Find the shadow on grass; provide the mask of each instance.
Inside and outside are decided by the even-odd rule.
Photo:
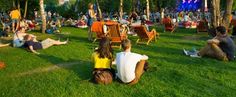
[[[163,83],[166,83],[170,88],[174,88],[179,91],[186,91],[181,93],[183,95],[196,96],[200,96],[205,97],[214,95],[216,96],[220,96],[222,97],[227,95],[228,93],[224,91],[225,89],[229,91],[235,91],[235,89],[231,88],[226,88],[220,84],[222,84],[222,82],[221,81],[213,80],[214,81],[213,83],[211,79],[209,80],[202,79],[196,76],[190,76],[187,74],[180,72],[176,70],[170,69],[165,69],[167,70],[162,70],[158,73],[157,74],[158,79]],[[169,95],[169,91],[164,90],[165,93],[168,93],[163,95]],[[205,81],[210,81],[210,83],[205,83]],[[209,93],[209,92],[213,92],[217,94],[215,94]],[[190,94],[184,94],[186,93],[192,93]],[[187,87],[187,90],[182,90],[185,89],[186,89]],[[198,93],[193,93],[196,92]],[[177,93],[172,93],[175,94]],[[229,94],[228,96],[230,96]]]
[[[189,56],[185,56],[183,53],[183,52],[182,48],[178,48],[172,47],[174,48],[168,47],[158,46],[151,46],[137,45],[133,46],[140,52],[144,53],[142,54],[147,54],[150,58],[155,59],[159,59],[157,60],[162,61],[157,63],[162,64],[161,62],[164,61],[170,63],[182,65],[192,66],[196,65],[196,67],[205,68],[214,68],[217,70],[233,71],[236,70],[236,67],[229,65],[234,62],[227,62],[228,65],[225,65],[226,63],[222,61],[217,60],[212,58],[207,57],[197,58],[192,58]],[[197,46],[201,47],[200,45],[192,43],[178,43],[180,44],[184,44],[190,46]]]
[[[91,64],[91,62],[87,61],[74,59],[64,60],[61,58],[55,56],[47,55],[39,55],[39,57],[55,65],[57,69],[58,68],[62,68],[73,71],[74,72],[75,72],[82,81],[85,80],[89,80],[91,78],[92,68],[93,68]]]

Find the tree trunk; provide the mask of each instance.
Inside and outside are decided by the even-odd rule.
[[[16,6],[15,0],[11,0],[13,1],[12,4],[13,2],[13,7],[17,7]]]
[[[17,6],[20,13],[20,17],[21,16],[21,12],[20,5],[20,0],[18,0],[17,3],[18,3]]]
[[[76,11],[77,13],[78,9],[79,0],[76,0],[74,10],[75,13]]]
[[[120,14],[119,12],[120,16],[120,20],[122,20],[123,14],[123,0],[120,0]]]
[[[165,14],[164,11],[165,11],[164,8],[161,8],[160,11],[160,16],[161,14],[160,19],[161,24],[162,23],[162,19],[163,19]]]
[[[25,0],[25,7],[24,14],[24,18],[26,18],[27,11],[28,5],[28,0]]]
[[[146,0],[146,10],[147,20],[150,20],[150,13],[149,0]]]
[[[99,4],[99,0],[96,0],[98,11],[99,15],[99,19],[102,20],[102,14]]]
[[[211,9],[212,13],[212,24],[213,28],[215,28],[220,25],[220,19],[221,21],[220,16],[221,18],[220,11],[220,0],[212,0],[211,5],[212,3],[212,11]]]
[[[19,11],[21,12],[20,9],[20,0],[18,0],[17,3],[18,3],[17,6]]]
[[[230,22],[230,18],[232,10],[233,2],[235,0],[227,0],[227,4],[226,2],[227,5],[226,8],[222,21],[222,26],[226,26],[224,27],[229,28],[229,25],[231,21]]]
[[[133,10],[137,11],[137,7],[136,9],[137,4],[137,0],[132,0],[132,10]]]
[[[40,0],[39,4],[40,6],[40,10],[42,21],[42,33],[45,33],[46,27],[46,17],[44,9],[44,0]]]

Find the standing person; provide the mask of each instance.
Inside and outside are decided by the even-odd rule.
[[[18,30],[19,25],[19,21],[21,17],[20,11],[16,8],[12,8],[14,9],[10,12],[10,16],[12,20],[12,30],[14,33],[17,28]],[[16,25],[16,26],[15,27],[15,25]]]
[[[130,85],[136,84],[139,80],[141,76],[144,72],[145,69],[146,71],[147,64],[146,60],[148,59],[148,56],[144,55],[142,55],[134,53],[131,52],[131,41],[127,39],[125,40],[123,40],[122,43],[123,52],[117,53],[116,56],[117,74],[118,78],[124,83],[126,83]]]
[[[115,70],[111,68],[113,58],[112,53],[113,55],[113,49],[112,51],[111,44],[109,38],[102,38],[99,44],[99,46],[92,55],[92,61],[94,65],[93,73],[93,77],[95,81],[95,82],[100,83],[105,83],[103,84],[110,83],[110,82],[108,81],[112,81],[112,79],[112,76],[113,78],[115,74]],[[102,77],[108,80],[101,81],[103,80],[99,76],[104,74],[101,74],[105,72],[107,73],[111,76],[104,76]]]
[[[91,3],[89,3],[88,8],[89,8],[88,11],[88,19],[87,24],[89,28],[88,31],[88,40],[91,41],[92,41],[93,34],[91,30],[91,25],[92,27],[93,22],[96,18],[96,14],[93,8],[93,4]]]

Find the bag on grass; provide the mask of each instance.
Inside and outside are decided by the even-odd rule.
[[[48,34],[53,34],[53,30],[51,29],[47,29],[46,32]]]
[[[99,71],[95,71],[94,76],[94,81],[99,84],[103,84],[106,85],[112,83],[113,77],[111,72],[107,70],[101,70]]]
[[[0,69],[4,68],[5,66],[4,62],[0,62]]]

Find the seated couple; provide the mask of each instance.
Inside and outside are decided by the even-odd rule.
[[[110,41],[108,38],[104,38],[102,39],[101,40],[98,48],[92,55],[92,61],[94,64],[93,77],[96,78],[97,74],[97,72],[106,71],[110,72],[110,73],[114,79],[117,74],[118,79],[122,82],[131,85],[136,84],[139,80],[141,76],[147,68],[147,64],[146,60],[149,58],[145,55],[142,55],[134,53],[131,52],[131,46],[132,48],[131,41],[127,39],[126,39],[122,41],[122,44],[123,52],[118,53],[116,54],[116,58],[114,62],[116,64],[117,70],[116,68],[117,72],[115,76],[115,70],[111,68],[113,58],[112,54],[113,54],[111,47]],[[103,76],[103,79],[109,79],[111,78],[107,78]],[[95,80],[95,82],[100,83],[102,82],[97,82],[97,80]]]
[[[197,51],[191,54],[188,51],[184,50],[184,52],[186,55],[190,55],[192,57],[200,57],[207,56],[215,58],[219,60],[227,61],[231,61],[235,59],[235,55],[234,57],[235,51],[235,45],[233,41],[230,37],[231,36],[228,36],[226,32],[226,28],[222,26],[220,26],[216,28],[216,32],[217,34],[215,38],[214,36],[214,38],[207,41],[207,45],[200,50],[199,52]]]
[[[49,48],[50,47],[56,45],[60,45],[67,44],[68,42],[68,40],[63,42],[59,41],[60,40],[55,40],[48,38],[47,39],[42,41],[43,42],[39,42],[35,39],[36,38],[31,36],[33,35],[25,35],[24,38],[24,43],[23,47],[27,48],[28,49],[32,52],[36,54],[41,54],[36,51],[36,50]]]

